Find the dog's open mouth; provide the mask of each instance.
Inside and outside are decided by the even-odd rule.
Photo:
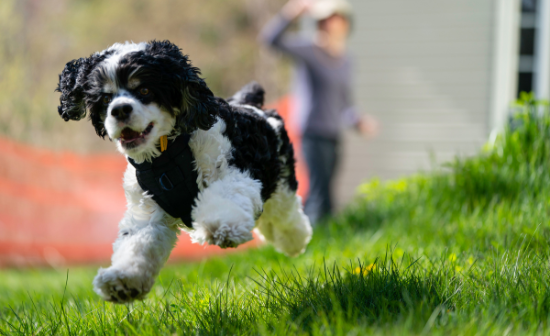
[[[120,143],[126,147],[134,147],[142,143],[144,138],[150,133],[154,126],[154,123],[151,122],[141,133],[136,131],[129,128],[123,129],[120,136]]]

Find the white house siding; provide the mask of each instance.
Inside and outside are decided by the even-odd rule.
[[[375,140],[366,141],[351,132],[345,136],[344,154],[337,186],[337,202],[341,205],[352,197],[358,184],[367,178],[378,177],[388,179],[411,174],[421,170],[430,170],[435,162],[440,163],[451,159],[458,154],[467,155],[476,153],[488,137],[491,90],[491,71],[494,23],[495,0],[354,0],[354,30],[351,40],[351,49],[355,59],[355,100],[362,111],[374,115],[381,124],[381,132]]]

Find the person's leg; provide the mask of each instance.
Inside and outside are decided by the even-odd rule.
[[[308,192],[304,208],[304,212],[309,217],[311,225],[315,225],[321,214],[322,204],[322,193],[321,188],[322,180],[322,174],[319,168],[322,166],[322,161],[320,158],[320,147],[316,137],[304,135],[302,139],[302,151],[306,164],[308,170],[309,186]]]
[[[302,142],[302,150],[304,158],[308,167],[309,177],[309,189],[304,211],[309,218],[311,223],[314,224],[324,216],[330,214],[331,209],[330,194],[330,187],[331,173],[333,165],[333,155],[331,155],[331,150],[330,141],[321,137],[309,135],[304,135]]]
[[[326,164],[327,169],[326,176],[326,180],[324,186],[323,195],[323,199],[326,201],[322,208],[327,209],[325,215],[333,214],[334,210],[334,190],[333,186],[339,162],[339,140],[327,139],[324,145],[324,160]]]

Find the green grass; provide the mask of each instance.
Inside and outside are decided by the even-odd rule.
[[[192,264],[166,266],[146,301],[126,306],[103,303],[92,291],[91,282],[96,268],[72,268],[68,270],[4,270],[0,272],[0,335],[137,335],[146,334],[163,335],[182,334],[203,335],[264,334],[287,335],[399,335],[414,334],[457,335],[550,334],[550,226],[550,117],[547,110],[541,117],[536,110],[547,107],[533,103],[527,95],[509,129],[474,158],[459,158],[437,171],[386,183],[372,181],[360,186],[358,199],[342,213],[317,229],[306,254],[293,259],[282,256],[269,247]]]

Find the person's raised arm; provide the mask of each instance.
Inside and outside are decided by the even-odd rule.
[[[291,21],[296,19],[306,12],[311,8],[313,1],[311,0],[291,0],[281,9],[281,15],[285,17],[286,19]]]
[[[281,10],[279,14],[274,17],[263,29],[259,37],[261,42],[292,56],[301,57],[301,51],[307,42],[297,36],[290,37],[285,35],[286,30],[287,30],[292,22],[308,11],[312,4],[313,0],[290,0]]]

